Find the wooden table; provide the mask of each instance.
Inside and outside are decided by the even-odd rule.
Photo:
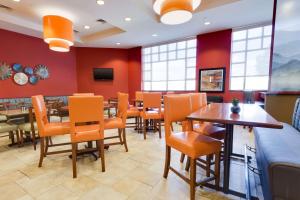
[[[253,104],[240,104],[241,110],[240,114],[234,114],[230,111],[232,104],[228,103],[212,103],[191,114],[187,118],[188,120],[203,121],[224,124],[226,129],[225,143],[224,152],[224,171],[223,188],[223,192],[227,194],[229,193],[231,194],[243,196],[244,194],[229,189],[230,167],[230,160],[233,154],[233,135],[234,125],[250,126],[255,127],[263,127],[267,128],[282,129],[283,125],[272,117],[267,112],[257,105]]]
[[[15,118],[20,117],[28,116],[29,114],[29,110],[27,109],[24,111],[23,111],[20,109],[16,109],[12,110],[8,110],[0,111],[0,115],[3,115],[7,117],[7,119]]]

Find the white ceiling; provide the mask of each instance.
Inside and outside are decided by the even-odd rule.
[[[106,5],[100,6],[96,4],[96,0],[21,0],[19,3],[12,0],[0,0],[0,4],[10,7],[13,10],[8,10],[0,8],[0,28],[42,38],[42,16],[49,14],[57,14],[68,18],[73,21],[75,30],[80,31],[76,35],[76,46],[89,47],[129,48],[139,46],[146,46],[167,41],[176,40],[204,33],[231,28],[235,28],[260,23],[271,23],[273,12],[273,0],[243,0],[206,10],[194,13],[193,19],[189,22],[181,25],[173,26],[169,26],[158,22],[152,7],[152,0],[104,0]],[[84,42],[80,40],[80,37],[85,36],[106,30],[112,28],[116,28],[120,30],[118,33]],[[100,18],[106,20],[108,24],[102,24],[95,21]],[[124,17],[131,17],[133,21],[125,22]],[[212,24],[205,27],[204,23],[205,19]],[[83,29],[84,25],[88,25],[92,28],[88,30]],[[159,37],[153,37],[152,34],[157,34]],[[115,45],[119,42],[121,45]]]

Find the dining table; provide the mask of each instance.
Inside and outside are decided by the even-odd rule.
[[[233,152],[233,147],[234,143],[233,140],[234,126],[236,125],[256,127],[260,127],[276,129],[283,129],[283,124],[275,119],[259,106],[255,104],[239,104],[241,111],[237,114],[231,112],[232,103],[212,103],[190,114],[187,118],[191,123],[194,121],[199,121],[215,123],[222,124],[225,126],[226,131],[224,143],[224,158],[223,185],[221,189],[224,193],[239,196],[245,198],[245,193],[237,191],[230,189],[230,172],[231,160],[234,156],[238,155]]]

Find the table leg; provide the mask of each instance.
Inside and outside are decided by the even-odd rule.
[[[229,186],[230,180],[229,182],[230,174],[230,160],[232,151],[233,141],[233,132],[234,126],[231,124],[227,124],[225,125],[226,131],[225,140],[224,157],[224,171],[223,188],[223,192],[227,194],[229,193]]]

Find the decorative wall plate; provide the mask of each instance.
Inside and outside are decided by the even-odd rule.
[[[29,77],[29,83],[33,85],[37,84],[38,80],[39,80],[37,76],[33,75]]]
[[[28,83],[28,77],[25,73],[21,72],[19,72],[15,74],[14,77],[14,81],[19,85],[24,85]]]
[[[27,67],[24,68],[24,72],[29,75],[33,75],[34,72],[32,67],[27,66]]]
[[[17,63],[15,63],[15,65],[14,63],[12,67],[15,72],[21,72],[22,70],[22,65]]]
[[[40,64],[41,65],[37,65],[34,71],[36,76],[40,79],[45,79],[49,78],[49,72],[47,66]]]
[[[11,77],[12,75],[12,71],[11,67],[7,64],[3,62],[4,63],[0,63],[0,80],[5,80]]]

